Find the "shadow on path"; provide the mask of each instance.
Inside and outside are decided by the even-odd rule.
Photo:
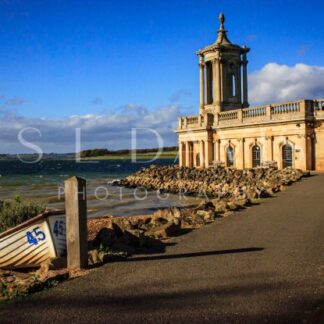
[[[263,249],[265,248],[257,247],[252,247],[248,248],[233,249],[225,250],[208,251],[204,252],[189,253],[173,254],[169,255],[147,256],[142,256],[129,258],[126,262],[141,261],[163,260],[168,259],[178,259],[185,258],[198,257],[216,255],[221,255],[239,253],[257,252],[265,250]]]

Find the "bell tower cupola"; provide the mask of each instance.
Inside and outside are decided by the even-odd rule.
[[[220,26],[218,32],[218,36],[215,43],[197,52],[199,58],[200,76],[200,113],[213,113],[249,107],[248,101],[247,68],[247,54],[250,49],[245,46],[241,47],[230,42],[225,27],[225,17],[222,12],[219,16]]]

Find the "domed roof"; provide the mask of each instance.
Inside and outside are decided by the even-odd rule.
[[[219,18],[220,26],[218,31],[218,35],[217,39],[215,43],[209,46],[208,46],[202,50],[201,50],[196,54],[200,55],[206,52],[220,48],[236,50],[244,51],[248,51],[249,50],[245,47],[241,47],[238,45],[234,44],[228,39],[227,34],[227,30],[225,30],[225,26],[224,25],[225,21],[225,17],[223,13],[220,13]]]

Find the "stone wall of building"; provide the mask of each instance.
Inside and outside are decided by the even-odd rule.
[[[324,111],[320,111],[322,112],[317,116],[318,120],[316,124],[315,133],[315,140],[314,138],[315,146],[314,150],[315,162],[315,169],[324,171]]]
[[[226,163],[226,153],[229,146],[233,147],[235,155],[234,166],[240,169],[253,167],[252,162],[252,147],[257,144],[260,148],[261,163],[269,161],[276,161],[279,168],[283,168],[282,153],[283,146],[287,144],[291,145],[293,154],[292,159],[293,167],[305,170],[308,169],[309,161],[307,161],[306,134],[306,128],[305,123],[298,126],[294,123],[292,124],[278,124],[262,126],[258,126],[242,127],[233,129],[229,128],[224,130],[221,129],[214,133],[215,156],[213,160]]]

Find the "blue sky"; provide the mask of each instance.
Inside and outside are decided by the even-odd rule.
[[[0,0],[0,107],[6,114],[4,118],[18,120],[25,126],[34,126],[42,120],[67,122],[73,116],[119,116],[130,111],[141,120],[144,113],[154,119],[154,115],[173,107],[172,113],[168,112],[171,117],[178,114],[195,114],[198,110],[198,62],[195,51],[215,41],[218,27],[218,15],[221,10],[226,14],[226,26],[231,41],[241,45],[245,44],[252,49],[249,58],[249,71],[255,87],[270,69],[262,70],[270,63],[276,63],[277,71],[287,65],[291,68],[286,71],[293,77],[302,70],[305,75],[311,74],[303,69],[295,69],[296,64],[301,63],[322,78],[324,62],[323,18],[324,2],[309,0],[236,1],[186,0],[163,1],[143,0],[124,1],[68,0]],[[275,93],[256,96],[257,88],[252,88],[250,102],[260,103],[263,98],[277,100]],[[324,85],[318,86],[313,78],[314,88],[305,90],[305,95],[324,95]],[[62,146],[53,139],[46,150],[65,151],[71,150],[71,145]],[[119,144],[114,141],[114,147],[128,147],[126,140]],[[94,140],[87,147],[104,144]],[[290,93],[302,95],[299,82],[297,91]],[[175,137],[170,135],[170,143],[174,143]]]

